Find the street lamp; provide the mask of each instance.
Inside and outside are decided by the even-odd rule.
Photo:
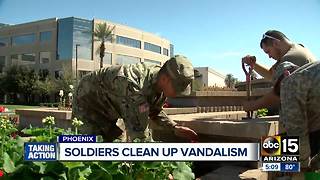
[[[80,44],[76,44],[76,69],[75,67],[76,75],[76,82],[78,82],[78,46],[80,46]]]

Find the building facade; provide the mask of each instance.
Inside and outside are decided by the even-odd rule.
[[[38,72],[47,76],[56,77],[60,76],[65,71],[69,71],[76,75],[76,69],[79,77],[89,72],[96,70],[100,68],[100,58],[97,52],[100,42],[94,40],[92,33],[98,23],[107,23],[107,25],[114,27],[112,38],[105,43],[106,50],[103,65],[104,67],[117,64],[128,64],[142,62],[161,65],[174,54],[174,47],[168,40],[147,32],[123,25],[107,21],[95,19],[90,20],[73,17],[59,19],[54,18],[36,21],[22,24],[1,26],[0,29],[0,73],[4,72],[5,67],[13,65],[18,65],[29,66]]]
[[[196,69],[201,75],[201,76],[199,80],[203,81],[202,82],[204,87],[225,87],[225,83],[224,81],[226,77],[226,76],[208,67],[195,67],[195,71]]]

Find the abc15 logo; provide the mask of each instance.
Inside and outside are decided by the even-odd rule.
[[[261,140],[261,156],[272,156],[289,155],[293,155],[298,156],[299,154],[299,137],[297,136],[268,136],[266,137],[262,137]]]

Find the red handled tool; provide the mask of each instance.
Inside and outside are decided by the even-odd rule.
[[[251,77],[253,69],[254,63],[251,63],[249,66],[248,64],[249,68],[248,72],[245,66],[245,64],[246,63],[242,62],[242,68],[245,73],[246,77],[246,86],[247,94],[247,98],[248,102],[250,100],[251,92],[252,88],[251,90]],[[246,119],[251,119],[253,115],[253,111],[247,111],[247,115]]]

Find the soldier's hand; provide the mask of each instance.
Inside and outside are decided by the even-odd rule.
[[[256,57],[254,56],[248,55],[242,58],[242,63],[244,63],[250,65],[254,65],[256,62]]]
[[[179,136],[180,137],[186,138],[192,142],[198,142],[198,136],[196,132],[191,129],[187,127],[176,125],[174,131],[175,135]]]

